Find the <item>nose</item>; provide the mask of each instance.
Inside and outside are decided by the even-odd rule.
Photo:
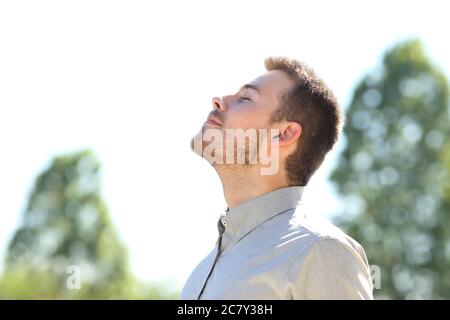
[[[218,97],[214,97],[212,100],[212,102],[214,110],[217,110],[221,112],[225,111],[225,105],[224,100]]]

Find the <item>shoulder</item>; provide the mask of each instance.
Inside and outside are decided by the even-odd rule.
[[[263,224],[258,232],[250,236],[252,243],[256,242],[266,249],[276,248],[276,254],[286,256],[291,263],[296,264],[305,256],[312,252],[331,252],[331,258],[338,258],[342,256],[337,254],[342,251],[348,252],[362,263],[367,265],[368,263],[364,250],[360,244],[327,219],[316,217],[312,215],[305,214],[302,207],[297,207],[296,209],[279,215]]]
[[[308,217],[304,215],[293,214],[289,220],[290,232],[297,232],[299,236],[297,241],[292,241],[290,260],[287,272],[294,286],[297,297],[310,298],[365,298],[370,299],[372,295],[372,286],[368,261],[363,248],[358,242],[346,234],[339,228],[326,219]]]
[[[291,230],[297,230],[306,236],[310,238],[310,249],[317,247],[323,247],[330,246],[346,248],[349,250],[354,250],[359,253],[363,253],[364,251],[361,245],[354,239],[348,235],[338,227],[328,220],[327,219],[306,214],[299,214],[296,212],[291,216],[289,224]]]

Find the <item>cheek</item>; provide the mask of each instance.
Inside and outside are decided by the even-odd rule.
[[[267,116],[263,109],[256,106],[252,107],[244,108],[239,109],[229,110],[226,121],[226,128],[240,128],[244,129],[253,128],[262,128],[267,122]]]

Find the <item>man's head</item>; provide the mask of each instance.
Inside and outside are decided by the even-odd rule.
[[[267,72],[241,87],[236,93],[221,97],[212,98],[213,109],[203,127],[201,133],[213,129],[222,132],[240,129],[246,130],[275,129],[280,133],[275,137],[269,135],[266,142],[271,146],[276,145],[279,151],[283,172],[289,185],[306,185],[309,179],[323,161],[326,154],[332,147],[337,140],[340,124],[340,114],[339,107],[332,93],[322,81],[305,65],[295,60],[271,57],[265,60]]]
[[[284,166],[291,185],[306,185],[314,172],[319,168],[328,152],[332,149],[338,138],[342,120],[339,104],[331,91],[323,81],[315,75],[312,69],[300,62],[282,57],[272,57],[265,60],[265,66],[268,71],[276,70],[283,71],[296,83],[287,92],[283,92],[277,109],[271,114],[270,119],[271,124],[283,121],[300,123],[302,130],[302,136],[297,140],[295,151],[286,157]]]

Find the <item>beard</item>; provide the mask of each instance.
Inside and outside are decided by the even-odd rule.
[[[260,138],[260,134],[259,130],[254,130],[254,134],[251,135],[247,133],[252,129],[246,130],[247,134],[234,136],[235,132],[231,129],[213,129],[203,126],[195,136],[191,140],[191,150],[195,153],[208,161],[212,165],[246,165],[257,164],[259,160],[258,151],[258,142]],[[242,134],[244,130],[240,129]]]

